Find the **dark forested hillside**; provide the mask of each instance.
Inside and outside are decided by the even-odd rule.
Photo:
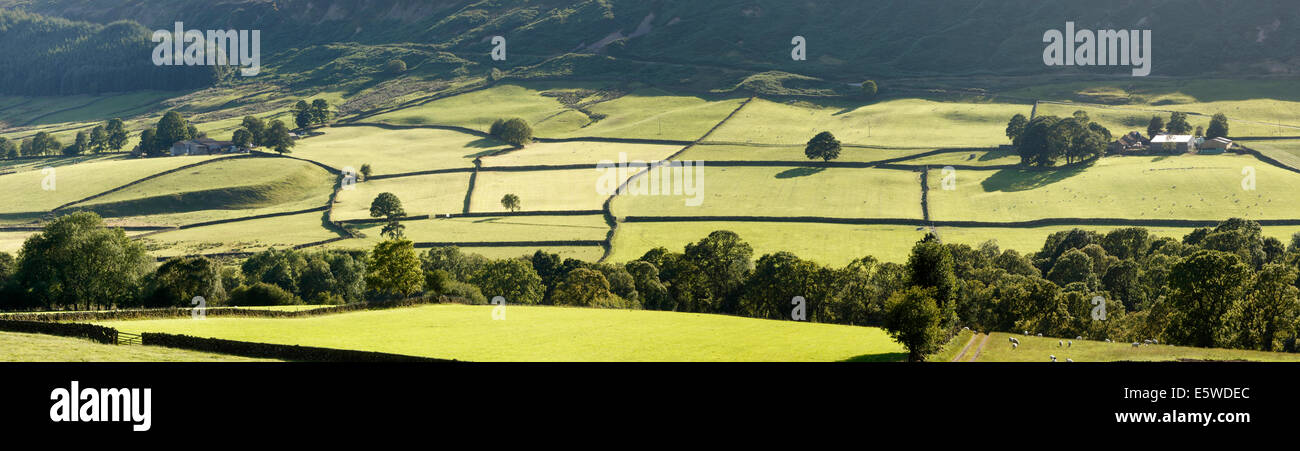
[[[11,11],[0,10],[0,94],[43,95],[61,95],[124,91],[139,89],[183,89],[209,85],[216,79],[216,72],[208,68],[167,68],[176,70],[164,70],[153,65],[149,57],[153,45],[149,39],[149,30],[134,22],[118,21],[102,25]]]
[[[1231,0],[1097,0],[1093,1],[1039,0],[954,1],[934,0],[559,0],[273,0],[231,0],[184,2],[164,0],[0,0],[0,7],[101,24],[128,19],[151,29],[170,27],[176,20],[198,29],[262,29],[265,66],[291,65],[276,72],[281,75],[325,67],[346,55],[322,49],[341,43],[362,47],[386,46],[384,52],[406,53],[414,46],[422,59],[437,55],[438,70],[450,73],[475,65],[507,69],[570,53],[594,53],[615,58],[621,64],[674,62],[698,68],[723,68],[749,73],[777,70],[840,81],[915,76],[1014,75],[1081,72],[1119,74],[1115,68],[1048,68],[1042,63],[1043,33],[1073,20],[1080,29],[1150,29],[1153,36],[1153,76],[1202,76],[1208,74],[1235,76],[1288,75],[1300,70],[1300,57],[1293,52],[1300,40],[1300,9],[1288,0],[1258,0],[1243,8]],[[60,23],[73,40],[100,32],[119,37],[130,25],[96,28],[88,25]],[[509,38],[510,59],[496,64],[486,59],[493,34]],[[30,49],[12,46],[8,30],[0,33],[0,55],[8,61]],[[796,62],[789,57],[793,35],[807,37],[808,60]],[[58,78],[37,77],[48,83],[68,85]]]

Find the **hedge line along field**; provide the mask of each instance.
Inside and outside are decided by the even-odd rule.
[[[107,326],[132,333],[161,332],[238,340],[362,350],[473,361],[786,361],[905,360],[905,349],[877,328],[743,318],[730,316],[658,311],[620,310],[507,305],[505,320],[492,320],[493,306],[443,304],[292,319],[209,318],[203,321],[180,319],[103,322]]]
[[[957,171],[955,190],[943,190],[940,170],[932,170],[929,197],[931,217],[936,220],[1017,221],[1045,218],[1098,218],[1219,220],[1234,217],[1253,219],[1300,219],[1300,206],[1293,201],[1300,184],[1300,175],[1265,163],[1249,155],[1178,155],[1149,157],[1107,157],[1088,167],[1075,167],[1052,170],[1008,169],[997,171]],[[1243,189],[1248,169],[1254,170],[1254,190]]]
[[[1101,341],[1074,340],[1071,346],[1058,346],[1058,343],[1069,339],[1029,336],[996,332],[989,335],[989,340],[976,362],[1050,362],[1050,355],[1055,355],[1060,363],[1070,359],[1076,362],[1147,361],[1200,360],[1229,361],[1265,361],[1300,362],[1300,354],[1243,350],[1187,347],[1163,345],[1142,345],[1135,347],[1130,343],[1109,343]],[[1014,337],[1021,342],[1016,349],[1011,349],[1008,337]]]
[[[61,337],[39,334],[0,332],[0,361],[9,362],[239,362],[264,360],[152,346],[121,346],[96,343],[85,339]]]

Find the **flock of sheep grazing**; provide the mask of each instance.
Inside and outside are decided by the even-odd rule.
[[[1145,345],[1157,345],[1160,343],[1155,339],[1148,339],[1141,342],[1133,342],[1132,346],[1136,348]],[[1072,348],[1073,344],[1073,340],[1058,340],[1058,348]],[[1016,337],[1008,337],[1012,350],[1018,349],[1020,342]],[[1049,355],[1050,362],[1057,362],[1058,360],[1055,355]],[[1022,335],[1029,336],[1029,331],[1023,331]],[[1083,340],[1083,336],[1078,336],[1074,339]],[[1111,339],[1105,339],[1105,343],[1111,343]],[[1073,359],[1066,359],[1066,362],[1073,362]],[[1043,337],[1040,332],[1036,337]]]

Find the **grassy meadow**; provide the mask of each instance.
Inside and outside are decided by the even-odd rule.
[[[1265,361],[1300,362],[1300,354],[1227,349],[1185,347],[1165,345],[1143,345],[1135,347],[1130,343],[1109,343],[1102,341],[1074,340],[1071,346],[1058,346],[1063,339],[996,332],[991,334],[985,347],[976,362],[1050,362],[1050,355],[1055,355],[1060,363],[1069,359],[1078,362],[1152,361],[1199,360]],[[1021,344],[1013,350],[1009,343],[1008,337],[1015,337]],[[974,349],[970,349],[968,356],[973,355]],[[977,342],[972,348],[978,347]]]
[[[211,318],[201,321],[178,319],[104,322],[100,324],[135,333],[150,331],[239,340],[373,351],[472,361],[577,361],[582,362],[721,361],[787,361],[904,360],[904,349],[878,328],[753,319],[729,316],[672,312],[551,307],[507,306],[505,320],[492,320],[493,307],[446,304],[291,319]]]
[[[937,220],[1021,221],[1042,218],[1100,218],[1220,220],[1235,217],[1254,219],[1300,218],[1300,206],[1293,202],[1294,193],[1300,188],[1300,175],[1262,162],[1252,157],[1226,154],[1203,156],[1116,157],[1103,159],[1088,168],[1077,167],[1046,171],[1019,169],[992,171],[958,171],[955,190],[944,190],[941,185],[942,173],[932,169],[929,198],[932,218]],[[1243,190],[1243,172],[1247,167],[1255,170],[1255,191]]]

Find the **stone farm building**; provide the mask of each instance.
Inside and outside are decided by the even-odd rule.
[[[229,141],[220,141],[204,138],[176,142],[170,149],[171,156],[202,155],[209,155],[231,153],[247,152],[248,149],[240,147]]]
[[[1219,138],[1207,139],[1197,145],[1197,153],[1202,154],[1216,154],[1228,151],[1232,146],[1232,140],[1222,137],[1217,137]]]
[[[1122,136],[1118,139],[1110,144],[1108,151],[1109,154],[1119,154],[1139,152],[1147,150],[1147,146],[1150,142],[1140,132],[1134,131]]]

